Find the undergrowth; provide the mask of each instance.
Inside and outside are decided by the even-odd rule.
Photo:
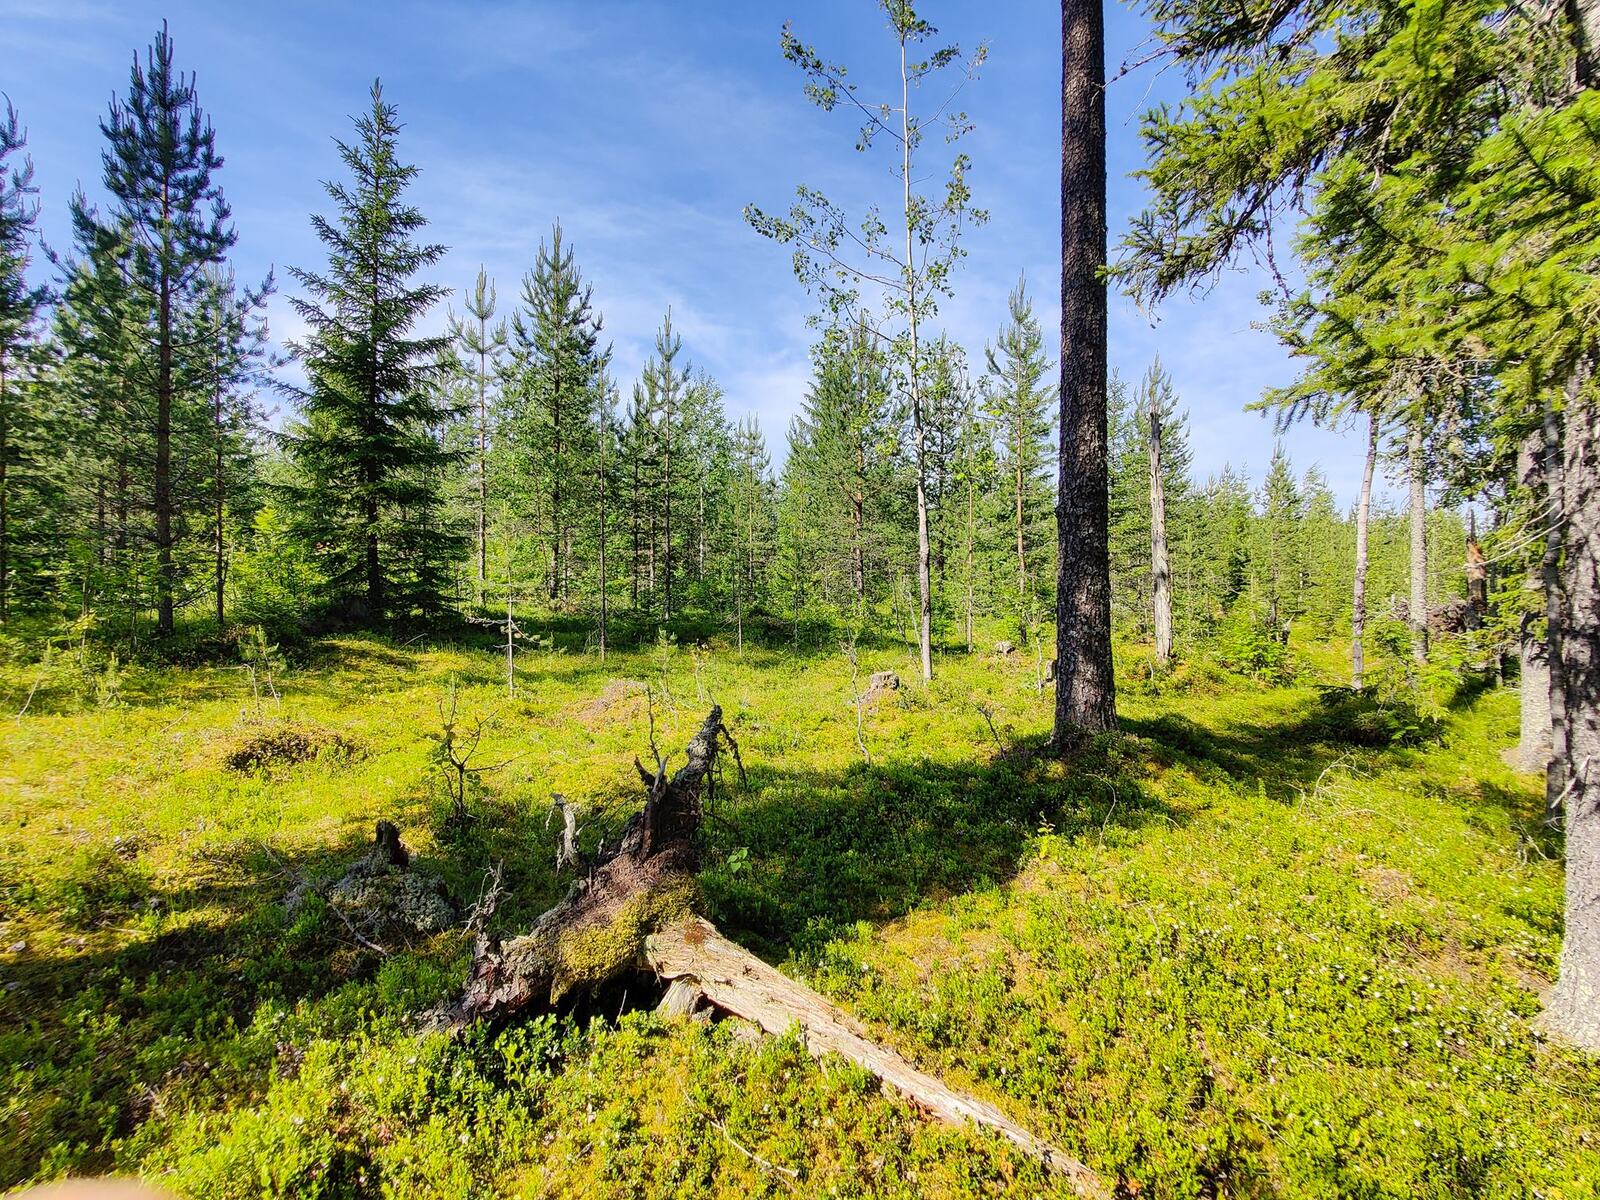
[[[412,1033],[408,1019],[459,987],[470,947],[458,930],[371,950],[317,900],[284,907],[296,885],[334,876],[369,844],[374,820],[394,819],[417,860],[468,910],[500,866],[499,931],[522,929],[570,883],[555,872],[554,795],[577,807],[581,848],[615,837],[640,795],[632,755],[647,755],[651,720],[669,765],[713,698],[723,703],[749,772],[747,790],[727,774],[711,802],[700,900],[728,933],[832,996],[899,1050],[1085,1160],[1127,1196],[1591,1196],[1600,1184],[1600,1066],[1542,1038],[1536,1017],[1560,948],[1560,849],[1540,822],[1540,789],[1497,757],[1516,735],[1515,696],[1492,690],[1422,707],[1318,687],[1337,649],[1292,646],[1280,662],[1191,660],[1158,677],[1127,652],[1122,732],[1066,768],[1042,753],[1050,706],[1027,655],[949,655],[927,689],[903,648],[865,648],[859,670],[897,669],[906,686],[856,718],[844,656],[659,644],[607,659],[556,648],[525,655],[515,698],[493,650],[330,637],[273,666],[273,700],[237,665],[137,667],[90,660],[85,643],[0,662],[0,790],[7,796],[0,850],[0,1187],[86,1170],[140,1173],[190,1197],[895,1196],[1043,1195],[1058,1186],[995,1137],[931,1124],[846,1063],[813,1061],[799,1044],[617,1007],[449,1039]],[[468,824],[453,823],[430,739],[451,688],[463,718],[484,719],[480,776]]]

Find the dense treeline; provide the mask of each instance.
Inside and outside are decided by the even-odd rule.
[[[274,281],[241,287],[227,264],[234,239],[215,134],[163,28],[105,119],[104,201],[71,198],[73,243],[50,290],[28,283],[38,208],[15,115],[5,124],[5,322],[0,374],[0,612],[69,617],[133,645],[189,629],[294,628],[457,618],[496,623],[532,612],[578,630],[591,648],[672,628],[743,639],[894,635],[919,642],[924,564],[931,635],[943,647],[973,649],[988,630],[1043,657],[1056,576],[1053,506],[1054,367],[1025,281],[1019,281],[989,343],[972,353],[929,328],[959,253],[954,244],[921,298],[889,295],[876,315],[853,293],[825,293],[804,403],[777,455],[753,416],[738,417],[665,314],[639,379],[616,380],[601,306],[558,222],[508,301],[482,270],[454,303],[437,279],[446,255],[405,193],[419,168],[405,161],[396,111],[378,86],[338,149],[344,174],[326,185],[329,209],[310,218],[327,260],[290,269],[291,302],[308,329],[288,364],[269,357],[261,306]],[[1241,467],[1194,479],[1179,386],[1155,363],[1140,382],[1112,381],[1111,443],[1114,622],[1132,640],[1157,638],[1163,658],[1206,643],[1253,671],[1280,663],[1290,630],[1336,636],[1350,621],[1353,525],[1315,468],[1299,474],[1280,453],[1255,485]],[[1405,616],[1409,549],[1399,515],[1375,514],[1368,591],[1375,621]],[[1465,534],[1453,511],[1430,516],[1426,599],[1433,605],[1460,594]],[[1165,569],[1154,569],[1151,412],[1158,423]],[[274,388],[293,402],[281,429],[263,423],[261,398]],[[795,42],[789,55],[811,72],[830,70]],[[917,342],[900,325],[917,305]]]

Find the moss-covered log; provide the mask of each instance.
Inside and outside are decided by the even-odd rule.
[[[547,1010],[568,993],[601,986],[631,971],[648,969],[674,983],[671,1011],[686,1012],[705,1004],[777,1034],[799,1025],[813,1054],[838,1054],[859,1064],[928,1113],[956,1125],[969,1121],[991,1128],[1065,1178],[1081,1197],[1103,1197],[1109,1194],[1094,1172],[1058,1149],[1036,1139],[992,1105],[954,1091],[866,1035],[865,1030],[823,996],[790,979],[728,939],[692,912],[702,804],[720,746],[732,743],[715,705],[687,746],[687,762],[674,774],[638,768],[647,790],[646,803],[629,821],[619,845],[527,932],[504,942],[480,933],[462,995],[434,1016],[434,1025],[454,1028],[477,1020],[505,1020],[525,1012]]]

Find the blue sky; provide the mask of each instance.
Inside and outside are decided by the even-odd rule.
[[[29,131],[49,241],[66,248],[66,202],[75,185],[99,193],[99,119],[163,17],[170,21],[180,67],[194,71],[226,164],[220,178],[236,215],[240,276],[257,279],[276,265],[281,289],[269,310],[275,341],[297,334],[282,267],[322,262],[306,215],[327,209],[320,182],[340,173],[332,138],[347,135],[376,75],[405,123],[402,152],[423,169],[412,195],[449,251],[437,280],[464,289],[482,262],[498,281],[503,308],[559,216],[603,312],[625,392],[669,303],[691,359],[724,384],[730,414],[757,413],[776,457],[807,380],[810,300],[791,276],[787,252],[754,235],[741,216],[747,202],[786,210],[797,183],[816,185],[857,212],[868,198],[893,198],[887,160],[853,151],[855,126],[844,113],[823,114],[803,100],[798,73],[780,57],[777,35],[786,17],[828,57],[847,63],[868,93],[890,67],[894,50],[872,0],[614,0],[369,4],[301,1],[150,4],[140,0],[0,0],[1,83]],[[989,63],[962,99],[978,128],[962,145],[973,159],[973,191],[992,219],[967,239],[968,256],[938,320],[981,363],[982,346],[1004,316],[1006,293],[1024,270],[1051,341],[1056,324],[1059,6],[1037,0],[982,5],[930,0],[923,12],[949,41],[989,43]],[[1231,461],[1259,479],[1275,438],[1270,422],[1243,406],[1294,371],[1271,337],[1254,329],[1264,278],[1239,270],[1202,298],[1169,302],[1152,322],[1119,296],[1112,300],[1111,363],[1134,378],[1159,351],[1190,414],[1196,470],[1201,476]],[[1112,85],[1109,104],[1112,240],[1141,205],[1137,113],[1180,92],[1182,79],[1146,68]],[[1346,503],[1355,495],[1361,449],[1352,436],[1301,427],[1285,438],[1299,468],[1318,462]],[[1148,35],[1136,13],[1110,6],[1107,53],[1113,68]]]

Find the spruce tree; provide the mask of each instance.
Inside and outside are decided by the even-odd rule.
[[[729,507],[733,530],[732,597],[734,606],[736,644],[742,651],[746,616],[765,609],[769,567],[774,553],[776,533],[775,488],[764,437],[755,416],[741,418],[733,433]]]
[[[821,588],[860,623],[885,591],[890,563],[901,540],[891,527],[901,421],[894,403],[887,354],[864,317],[828,328],[813,350],[813,377],[791,429],[787,478],[792,486],[807,479],[813,519],[826,536],[814,565]]]
[[[256,430],[260,419],[255,401],[258,391],[267,384],[272,361],[267,348],[265,322],[259,309],[271,278],[261,293],[241,292],[231,271],[208,270],[190,321],[192,343],[196,344],[197,387],[207,398],[205,430],[187,440],[207,451],[194,459],[189,471],[207,495],[213,609],[219,631],[226,626],[226,601],[231,550],[235,535],[251,528],[255,505]]]
[[[1305,502],[1282,442],[1276,444],[1260,494],[1260,520],[1258,528],[1258,547],[1255,558],[1258,585],[1266,607],[1265,620],[1269,635],[1287,644],[1291,622],[1301,614],[1301,582],[1303,575],[1303,549],[1301,525]]]
[[[329,253],[324,270],[290,269],[308,295],[292,302],[311,332],[294,347],[304,364],[308,384],[296,390],[301,422],[289,433],[289,453],[300,477],[292,499],[300,535],[317,549],[333,606],[352,618],[372,621],[441,609],[446,576],[464,541],[442,523],[437,477],[453,458],[436,436],[453,411],[442,386],[448,337],[412,333],[447,289],[415,278],[444,255],[445,247],[417,240],[426,220],[403,196],[419,169],[398,160],[398,114],[374,82],[370,110],[355,118],[356,140],[335,143],[352,179],[323,185],[335,208],[333,217],[312,216],[312,226]]]

